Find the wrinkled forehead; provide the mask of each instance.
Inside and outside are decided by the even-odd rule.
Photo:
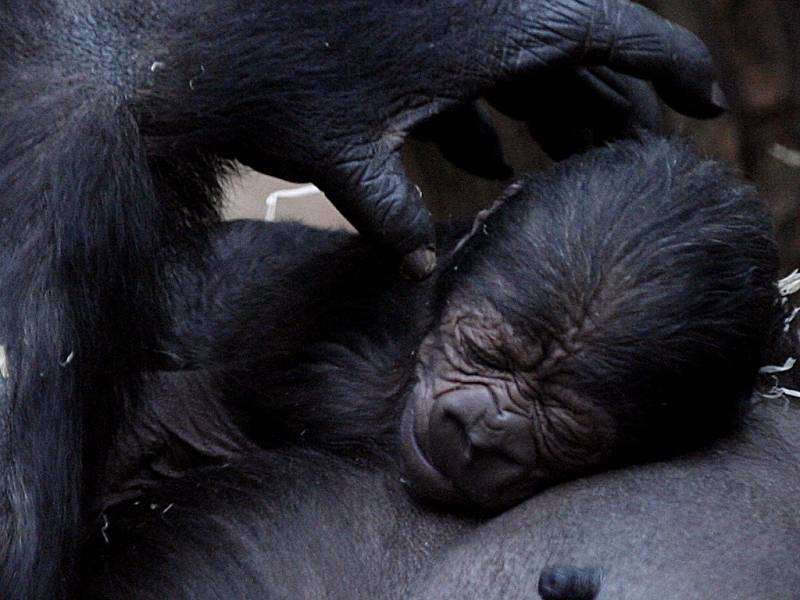
[[[543,190],[536,178],[525,178],[514,183],[489,207],[476,215],[472,226],[447,257],[440,287],[443,318],[454,310],[460,312],[471,307],[484,309],[488,306],[493,306],[500,310],[511,301],[515,304],[524,302],[531,277],[542,264],[539,259],[546,229],[549,225],[542,211]]]
[[[559,212],[564,210],[564,198],[574,197],[580,192],[570,186],[570,180],[560,173],[549,171],[523,177],[510,184],[491,205],[476,215],[470,229],[457,244],[447,259],[451,273],[447,277],[457,286],[476,277],[482,278],[481,283],[489,285],[505,271],[520,267],[528,268],[536,263],[537,246]]]

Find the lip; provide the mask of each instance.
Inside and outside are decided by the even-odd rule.
[[[401,422],[401,452],[404,465],[404,474],[409,483],[409,492],[422,498],[458,504],[463,503],[463,499],[450,481],[436,469],[427,457],[421,445],[415,428],[416,418],[416,405],[415,401],[409,401],[404,409]]]

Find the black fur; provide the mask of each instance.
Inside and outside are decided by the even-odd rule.
[[[515,72],[527,73],[572,55],[577,62],[604,62],[646,79],[656,72],[660,89],[668,101],[692,114],[717,115],[710,90],[713,73],[707,51],[696,38],[635,5],[563,0],[498,8],[494,2],[453,3],[411,1],[393,4],[354,0],[325,3],[300,1],[10,0],[0,5],[0,311],[0,340],[11,372],[0,409],[2,461],[0,522],[0,598],[32,600],[62,598],[70,588],[75,541],[81,535],[87,495],[95,493],[111,438],[124,415],[136,412],[141,369],[163,366],[165,357],[154,348],[167,319],[163,280],[167,264],[188,247],[201,254],[209,224],[217,220],[218,181],[233,157],[276,175],[318,182],[355,225],[401,256],[429,248],[435,236],[428,212],[405,175],[398,154],[404,133],[421,121]],[[669,41],[670,52],[640,52],[636,40],[650,36]],[[597,46],[586,47],[584,33],[600,21],[609,24],[592,37]],[[423,275],[432,261],[407,260]],[[619,52],[605,52],[612,40]]]
[[[230,223],[217,227],[208,256],[179,258],[168,268],[170,325],[159,339],[156,353],[170,360],[177,370],[147,373],[142,405],[126,415],[108,462],[92,543],[85,551],[85,584],[100,598],[259,597],[356,598],[391,597],[414,582],[424,556],[448,549],[450,542],[476,526],[474,517],[443,517],[410,501],[401,488],[418,484],[398,458],[400,412],[415,398],[419,344],[437,327],[445,311],[486,298],[507,315],[523,351],[534,348],[537,335],[560,337],[562,317],[577,307],[614,310],[615,320],[601,321],[576,355],[582,368],[564,358],[565,382],[612,414],[624,436],[615,440],[614,460],[629,462],[706,443],[724,430],[749,396],[774,314],[775,253],[766,216],[751,189],[737,183],[719,164],[699,159],[680,144],[650,138],[594,152],[525,182],[472,228],[442,232],[442,245],[453,253],[432,279],[422,284],[403,282],[387,271],[375,247],[350,234],[314,230],[297,224]],[[593,276],[610,286],[599,305],[578,300],[591,291],[582,278]],[[572,587],[588,598],[591,577]],[[533,572],[524,587],[536,586]]]

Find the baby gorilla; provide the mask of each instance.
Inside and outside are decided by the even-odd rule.
[[[654,458],[705,442],[728,427],[751,391],[775,298],[776,258],[767,217],[751,188],[731,185],[731,176],[718,164],[696,158],[679,144],[651,140],[644,146],[631,142],[567,161],[548,174],[532,176],[514,185],[492,208],[479,215],[470,235],[457,246],[438,284],[438,321],[419,347],[416,383],[403,417],[403,451],[412,488],[429,497],[496,507],[515,503],[549,483],[612,464]]]
[[[416,495],[447,503],[498,509],[510,506],[549,484],[609,466],[655,458],[707,442],[730,426],[750,393],[775,310],[776,253],[766,212],[752,189],[736,182],[721,164],[699,158],[678,142],[650,138],[593,151],[521,181],[471,226],[441,230],[442,262],[432,279],[421,284],[397,280],[376,248],[356,235],[311,229],[297,224],[229,223],[218,229],[210,256],[177,262],[170,277],[173,323],[159,353],[162,370],[152,373],[144,405],[124,421],[108,470],[106,506],[143,483],[264,449],[313,448],[399,472]],[[399,441],[403,465],[395,465]]]

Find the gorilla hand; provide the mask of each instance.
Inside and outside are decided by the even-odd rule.
[[[641,130],[659,131],[662,121],[662,114],[655,94],[647,83],[639,79],[621,74],[605,67],[556,67],[531,77],[522,76],[491,89],[486,97],[494,107],[516,120],[526,121],[531,136],[551,158],[558,160],[617,139],[636,137]],[[513,169],[506,163],[502,146],[491,116],[477,102],[456,106],[413,129],[415,139],[434,142],[445,159],[471,174],[488,179],[505,180],[513,176]],[[548,94],[546,90],[556,90],[557,94]]]
[[[296,0],[282,4],[280,13],[270,8],[253,10],[253,37],[245,54],[260,62],[263,76],[254,82],[251,69],[232,99],[227,114],[243,127],[231,144],[236,158],[264,173],[316,182],[354,226],[404,257],[406,269],[414,277],[425,277],[435,264],[433,225],[418,190],[405,174],[397,153],[409,129],[448,108],[502,84],[526,86],[528,99],[533,85],[541,98],[562,98],[560,74],[543,79],[557,66],[599,94],[624,118],[638,110],[646,124],[653,110],[637,108],[650,92],[626,75],[652,82],[661,99],[680,112],[701,118],[720,114],[723,102],[714,81],[712,62],[705,46],[692,34],[628,0],[506,0],[459,2],[436,0],[379,3],[354,0],[332,3],[312,3]],[[565,152],[552,130],[543,131],[534,118],[532,128],[556,156]],[[569,112],[584,109],[574,86],[567,86]],[[219,58],[203,56],[206,74]],[[217,26],[228,17],[221,12],[211,21]]]

